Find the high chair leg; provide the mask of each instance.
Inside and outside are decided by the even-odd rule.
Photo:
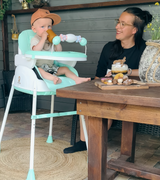
[[[8,100],[4,115],[1,127],[0,134],[0,145],[1,143],[4,130],[8,115],[9,110],[13,95],[14,91],[14,87],[12,84],[11,88]],[[0,149],[1,151],[1,146]]]
[[[27,179],[25,180],[35,180],[34,165],[34,154],[35,138],[35,131],[36,119],[31,119],[32,123],[31,121],[31,135],[30,150],[30,164],[29,173],[28,171]],[[35,115],[36,115],[36,109],[37,97],[36,90],[34,90],[33,97],[32,112],[32,116]]]
[[[49,130],[49,134],[46,142],[49,143],[53,143],[52,133],[53,123],[53,117],[51,117],[50,120]],[[52,114],[54,111],[54,95],[52,95],[51,98],[51,108],[50,113]]]

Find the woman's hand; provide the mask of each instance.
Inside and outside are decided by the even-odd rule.
[[[112,74],[110,70],[105,76],[105,77],[109,77],[113,75]]]
[[[134,69],[134,71],[132,68],[132,74],[131,72],[130,76],[139,76],[139,70],[138,69]]]

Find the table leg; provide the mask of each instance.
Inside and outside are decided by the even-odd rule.
[[[128,174],[129,175],[130,175],[147,179],[154,180],[159,180],[160,178],[160,173],[159,169],[140,166],[137,165],[131,162],[133,162],[134,162],[135,150],[136,131],[136,128],[134,123],[130,122],[123,122],[122,127],[121,147],[121,154],[120,158],[116,159],[111,159],[108,163],[108,168],[112,169],[113,170]],[[129,161],[131,161],[130,162],[126,162]]]
[[[129,157],[128,161],[133,162],[134,162],[135,152],[136,135],[136,124],[132,122],[127,122],[123,121],[122,124],[122,128],[121,143],[121,155],[125,155],[129,156]]]
[[[89,127],[88,134],[88,180],[105,180],[107,179],[106,172],[107,152],[108,126],[108,120],[94,117],[89,117],[88,120]]]

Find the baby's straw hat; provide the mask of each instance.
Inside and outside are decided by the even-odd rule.
[[[39,9],[34,13],[32,14],[31,19],[31,25],[33,25],[33,24],[37,19],[42,18],[49,18],[53,20],[53,25],[59,24],[61,21],[61,17],[59,15],[52,13],[49,12],[51,11],[44,9]]]

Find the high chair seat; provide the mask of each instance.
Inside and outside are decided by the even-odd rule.
[[[15,56],[15,64],[16,68],[15,70],[15,74],[13,78],[12,85],[4,115],[0,133],[0,143],[1,143],[4,130],[9,110],[13,95],[15,89],[21,92],[28,94],[32,94],[33,96],[31,123],[31,133],[30,156],[30,162],[28,175],[26,180],[35,180],[34,167],[34,155],[35,133],[36,119],[46,118],[50,118],[49,133],[47,143],[53,143],[52,132],[53,117],[71,115],[77,114],[76,111],[56,113],[53,113],[54,105],[54,96],[56,93],[56,89],[73,85],[75,85],[75,81],[71,79],[64,76],[59,76],[63,82],[56,85],[51,81],[44,79],[39,72],[37,67],[35,66],[37,58],[49,59],[54,60],[54,62],[58,67],[64,66],[68,67],[70,70],[78,76],[78,72],[70,65],[74,66],[77,61],[84,61],[88,58],[85,53],[75,52],[46,52],[30,51],[30,40],[34,37],[35,33],[31,30],[27,30],[22,32],[19,36],[18,43],[19,47],[18,52],[20,53]],[[51,110],[49,114],[36,115],[37,95],[51,95]],[[33,70],[33,68],[36,69],[41,79],[39,79]],[[69,65],[66,64],[69,62]]]
[[[39,75],[43,80],[38,79],[34,71],[26,66],[18,65],[15,71],[15,78],[13,84],[15,89],[22,92],[29,94],[33,94],[34,88],[34,84],[36,81],[37,87],[37,95],[55,95],[56,93],[56,89],[57,89],[73,85],[75,85],[75,81],[71,79],[64,76],[59,76],[59,77],[62,81],[62,83],[54,85],[52,81],[42,78],[41,74],[39,72],[37,67],[35,66]],[[55,64],[60,67],[63,66],[67,67],[74,73],[78,76],[78,74],[76,70],[74,68],[62,63],[56,62]]]

